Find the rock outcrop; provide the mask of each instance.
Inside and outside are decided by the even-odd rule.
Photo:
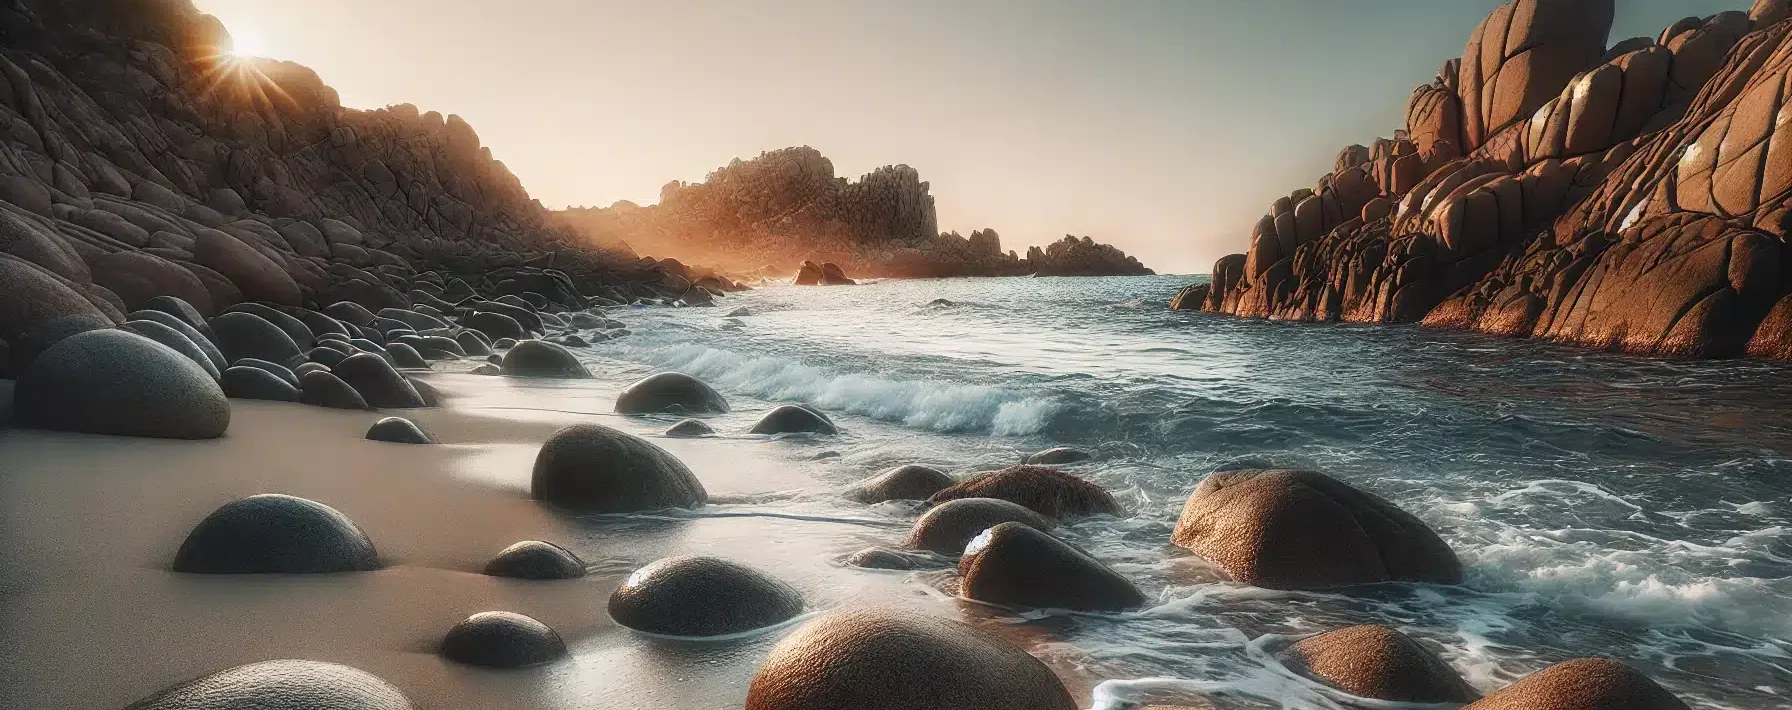
[[[976,231],[968,238],[954,232],[938,233],[935,200],[915,169],[906,165],[882,166],[855,182],[835,177],[833,162],[806,145],[767,152],[751,160],[735,160],[695,184],[673,182],[663,187],[659,205],[643,207],[624,201],[607,208],[575,208],[556,213],[557,222],[575,228],[600,245],[701,260],[739,272],[783,279],[796,272],[798,284],[851,283],[844,276],[901,278],[967,276],[1150,274],[1150,270],[1118,250],[1085,237],[1069,237],[1042,248],[1032,247],[1026,256],[1002,251],[1000,237],[994,229]],[[832,263],[841,274],[830,278],[824,271]]]
[[[1659,35],[1606,44],[1614,13],[1613,0],[1514,0],[1498,8],[1471,34],[1461,59],[1447,61],[1434,81],[1413,91],[1404,128],[1370,146],[1347,147],[1317,184],[1276,200],[1251,236],[1247,250],[1217,261],[1207,289],[1179,293],[1177,308],[1300,321],[1413,322],[1642,353],[1692,357],[1757,356],[1792,359],[1792,273],[1785,269],[1792,218],[1792,130],[1782,119],[1792,80],[1792,26],[1781,3],[1763,1],[1753,10],[1682,20]]]

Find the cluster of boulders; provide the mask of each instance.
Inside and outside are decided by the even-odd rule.
[[[1682,19],[1655,37],[1636,37],[1607,46],[1614,0],[1513,0],[1497,8],[1471,35],[1461,59],[1446,62],[1435,80],[1411,94],[1405,128],[1369,147],[1351,146],[1339,154],[1334,172],[1276,202],[1256,227],[1247,252],[1221,258],[1209,282],[1178,293],[1173,308],[1288,320],[1412,322],[1646,353],[1708,357],[1735,356],[1792,357],[1792,279],[1784,274],[1792,187],[1779,146],[1792,58],[1792,2],[1758,0],[1751,9]]]
[[[575,208],[556,213],[557,221],[610,248],[694,255],[742,273],[779,274],[792,264],[832,262],[863,277],[894,278],[1045,275],[1087,276],[1149,274],[1150,270],[1112,246],[1097,244],[1087,237],[1071,237],[1043,248],[1030,248],[1026,256],[1002,251],[999,235],[992,229],[975,231],[968,239],[955,232],[939,233],[933,197],[915,169],[905,165],[884,166],[854,182],[835,177],[832,162],[812,148],[806,146],[766,152],[751,160],[737,160],[709,174],[703,183],[673,182],[662,188],[660,204],[648,208],[622,201],[607,208]]]

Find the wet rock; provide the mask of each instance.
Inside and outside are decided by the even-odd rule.
[[[826,262],[821,265],[823,285],[853,285],[857,283],[853,279],[848,278],[841,267],[831,262]]]
[[[283,311],[257,303],[242,303],[230,307],[227,312],[240,312],[253,314],[277,326],[290,337],[300,350],[309,350],[315,343],[315,337],[309,326],[302,321]]]
[[[493,342],[493,346],[494,350],[507,350],[513,348],[517,345],[518,341],[511,338],[499,338]]]
[[[1091,611],[1120,611],[1144,606],[1146,598],[1132,583],[1084,551],[1035,528],[1015,521],[990,527],[968,543],[959,565],[961,596],[984,602],[1013,606]]]
[[[180,332],[159,322],[147,320],[134,320],[123,323],[119,328],[153,340],[181,354],[200,366],[212,379],[217,379],[220,374],[216,366],[203,350],[189,338]]]
[[[695,476],[679,459],[643,439],[599,425],[577,425],[557,431],[542,447],[534,464],[531,493],[535,499],[590,512],[613,513],[700,507],[707,499],[707,492]]]
[[[485,340],[482,334],[477,331],[468,330],[455,335],[455,339],[462,348],[465,355],[472,357],[485,357],[492,354],[492,348],[491,343]]]
[[[1643,674],[1619,662],[1606,659],[1590,658],[1559,663],[1532,674],[1468,706],[1464,710],[1687,710],[1687,705]]]
[[[151,299],[142,306],[142,310],[160,312],[177,319],[204,335],[206,339],[215,343],[216,337],[207,320],[192,304],[180,298],[172,296],[159,296]]]
[[[422,445],[436,442],[415,423],[407,419],[399,417],[387,417],[375,423],[367,432],[365,438],[369,440],[392,443]]]
[[[376,316],[365,307],[358,303],[345,301],[332,304],[324,309],[324,314],[339,321],[359,326],[367,326],[375,320]]]
[[[19,376],[13,394],[15,417],[22,425],[42,429],[122,436],[177,439],[212,439],[223,435],[229,424],[231,412],[227,398],[211,374],[188,357],[146,338],[124,330],[91,330],[69,336],[42,352]]]
[[[499,668],[519,668],[544,664],[566,656],[566,648],[558,634],[546,625],[531,617],[510,612],[490,611],[476,614],[459,623],[448,632],[441,645],[441,654],[450,660],[471,665]]]
[[[287,495],[261,494],[233,501],[216,510],[199,523],[182,544],[172,565],[175,572],[209,574],[311,574],[377,570],[381,566],[371,541],[346,515],[322,503]]]
[[[625,627],[659,635],[686,637],[715,637],[770,627],[790,620],[803,611],[802,596],[783,582],[751,567],[715,557],[674,557],[657,561],[635,571],[611,596],[607,607],[612,618]]]
[[[506,314],[483,311],[479,311],[459,321],[461,326],[476,330],[495,340],[505,339],[522,340],[528,338],[529,334],[517,320]]]
[[[913,570],[929,567],[934,558],[924,557],[911,552],[880,547],[872,547],[853,553],[844,562],[849,566],[865,569],[892,570]]]
[[[131,705],[127,710],[413,710],[413,706],[399,690],[375,676],[347,666],[306,660],[274,660],[239,666],[172,687]]]
[[[1087,460],[1093,457],[1091,453],[1078,449],[1066,447],[1058,447],[1036,453],[1027,457],[1025,463],[1031,465],[1047,466],[1073,463]]]
[[[240,365],[227,368],[221,375],[220,382],[223,391],[228,398],[233,399],[292,402],[298,402],[300,398],[300,391],[295,385],[264,369]]]
[[[586,564],[570,551],[551,543],[530,540],[516,543],[502,551],[485,566],[483,573],[490,576],[532,580],[556,580],[580,578],[586,575]]]
[[[217,337],[217,345],[227,360],[234,362],[244,358],[253,358],[281,364],[295,363],[302,360],[302,351],[286,332],[274,324],[256,315],[243,312],[230,312],[213,319],[210,324]]]
[[[576,357],[562,346],[538,340],[526,340],[519,343],[505,353],[501,365],[508,376],[568,379],[589,379],[592,375]]]
[[[207,360],[220,371],[228,366],[228,362],[209,337],[183,320],[165,312],[153,310],[132,311],[127,317],[128,321],[153,321],[173,329],[182,334],[205,354]]]
[[[1185,506],[1171,541],[1219,565],[1239,582],[1276,589],[1303,589],[1394,581],[1460,584],[1463,570],[1454,552],[1421,521],[1383,499],[1316,472],[1276,470],[1236,470],[1212,474],[1199,485]]]
[[[348,354],[338,349],[327,347],[317,347],[307,352],[304,357],[311,363],[319,364],[329,367],[333,367],[348,357]]]
[[[944,472],[932,467],[911,464],[890,469],[856,484],[844,493],[845,497],[860,503],[871,504],[894,500],[926,500],[931,496],[954,485],[956,481]]]
[[[871,609],[834,612],[805,624],[775,647],[752,680],[744,710],[920,710],[1075,710],[1078,706],[1056,675],[1043,663],[1015,645],[955,621],[893,610]]]
[[[429,363],[416,349],[406,343],[394,342],[384,346],[380,349],[387,354],[392,364],[397,367],[409,369],[429,369]]]
[[[916,521],[903,544],[905,548],[927,550],[945,555],[956,556],[962,554],[969,543],[987,529],[1006,522],[1018,522],[1044,531],[1056,526],[1054,521],[1017,504],[1003,500],[979,498],[965,498],[950,501],[932,508]]]
[[[310,372],[331,372],[330,367],[314,362],[306,362],[293,369],[294,377],[301,378]]]
[[[618,395],[613,411],[623,414],[649,414],[673,411],[701,414],[718,414],[730,412],[729,404],[721,394],[697,378],[679,372],[664,372],[655,374],[631,384]]]
[[[749,433],[768,435],[796,433],[838,434],[838,428],[823,415],[811,409],[796,405],[782,405],[772,410],[765,415],[751,428]]]
[[[367,410],[369,407],[362,395],[346,382],[329,372],[310,372],[300,379],[301,387],[300,402],[308,405],[335,409],[358,410]]]
[[[1428,704],[1473,702],[1481,697],[1461,676],[1435,653],[1412,638],[1394,629],[1380,626],[1355,626],[1311,636],[1291,646],[1283,655],[1284,662],[1291,668],[1360,697],[1390,701]]]
[[[380,408],[417,408],[426,406],[424,400],[409,381],[384,359],[369,353],[362,353],[345,358],[331,368],[333,373],[356,390],[368,405]]]
[[[794,279],[795,285],[807,286],[822,285],[824,278],[821,266],[810,261],[804,261]]]
[[[715,431],[710,425],[703,421],[695,419],[686,419],[670,427],[664,434],[669,437],[682,438],[699,438],[714,435]]]
[[[1077,476],[1055,469],[1037,466],[1023,465],[975,475],[932,496],[929,501],[936,504],[962,498],[996,498],[1020,504],[1040,514],[1056,519],[1066,519],[1097,515],[1123,515],[1124,511],[1106,490]]]

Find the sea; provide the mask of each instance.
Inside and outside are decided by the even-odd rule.
[[[853,482],[895,465],[923,462],[959,475],[1016,464],[1029,452],[1070,445],[1097,455],[1071,470],[1112,490],[1129,514],[1080,520],[1056,531],[1134,581],[1152,601],[1142,610],[1114,615],[1003,609],[988,617],[1040,631],[1034,651],[1097,681],[1080,702],[1098,709],[1187,697],[1223,708],[1412,708],[1354,698],[1290,672],[1278,653],[1304,635],[1355,624],[1391,625],[1425,642],[1485,693],[1561,660],[1591,656],[1615,658],[1645,672],[1698,709],[1792,708],[1792,366],[1757,360],[1679,361],[1582,350],[1555,344],[1399,325],[1297,324],[1168,311],[1175,290],[1205,277],[1152,277],[893,280],[838,287],[763,286],[721,299],[715,308],[619,308],[612,311],[633,333],[582,352],[601,376],[625,380],[668,369],[700,377],[724,393],[737,410],[716,427],[741,429],[770,405],[799,402],[827,412],[843,432],[781,443],[775,452],[816,482],[785,494],[713,501],[705,513],[796,519],[785,534],[862,540],[866,517],[887,519],[892,543],[915,512],[911,504],[858,505],[837,495]],[[1467,571],[1462,586],[1392,584],[1314,592],[1273,591],[1239,584],[1168,541],[1185,499],[1208,473],[1239,467],[1316,469],[1388,499],[1430,524],[1457,552]],[[903,573],[890,583],[937,595],[944,572]]]

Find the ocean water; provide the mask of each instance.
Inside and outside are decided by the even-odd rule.
[[[587,354],[600,376],[622,380],[669,368],[699,376],[723,391],[737,406],[728,426],[743,426],[768,405],[799,401],[826,411],[844,428],[841,436],[778,441],[771,450],[820,483],[788,495],[717,501],[709,513],[815,521],[793,534],[840,537],[839,549],[865,545],[866,527],[825,523],[884,517],[893,542],[911,510],[892,503],[867,509],[838,498],[836,489],[892,465],[926,462],[960,474],[1015,464],[1025,453],[1059,445],[1087,448],[1099,457],[1072,470],[1115,491],[1130,516],[1082,520],[1059,531],[1132,579],[1154,600],[1149,608],[1125,614],[990,611],[990,620],[1044,630],[1034,652],[1099,682],[1082,701],[1100,708],[1153,699],[1200,698],[1226,708],[1393,707],[1344,695],[1295,676],[1276,660],[1277,651],[1301,635],[1363,622],[1391,625],[1427,641],[1484,693],[1559,660],[1598,655],[1629,662],[1699,708],[1792,708],[1792,368],[1778,363],[1661,361],[1417,327],[1289,324],[1169,312],[1164,304],[1188,277],[893,280],[834,289],[769,286],[723,299],[719,308],[616,308],[634,335],[595,345]],[[1275,592],[1236,584],[1168,541],[1184,499],[1205,474],[1240,465],[1315,468],[1388,498],[1431,524],[1456,549],[1468,572],[1463,586],[1387,585],[1322,593]],[[931,594],[944,572],[922,572],[893,582]]]

